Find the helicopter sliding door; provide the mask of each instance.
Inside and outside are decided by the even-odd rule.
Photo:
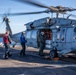
[[[32,47],[37,47],[37,31],[39,30],[31,30],[26,32],[26,36],[25,36],[27,40],[27,44],[25,45]]]
[[[61,28],[57,34],[57,36],[58,48],[60,50],[65,49],[66,43],[66,28]]]
[[[73,28],[72,28],[66,27],[68,28],[61,28],[57,34],[57,38],[58,48],[57,46],[58,50],[67,52],[70,50],[71,50],[72,46],[72,42],[73,32]],[[66,51],[66,50],[67,50],[68,51]]]
[[[72,32],[73,28],[63,28],[62,30],[61,37],[62,49],[67,50],[71,49],[72,45],[72,42],[71,44],[72,40],[72,34],[73,30]]]
[[[61,38],[57,41],[59,46],[58,47],[59,50],[66,50],[71,48],[72,46],[72,42],[71,44],[72,40],[72,36],[73,28],[62,28],[60,29],[60,33],[59,38]]]
[[[66,49],[71,49],[72,47],[72,42],[73,32],[73,28],[67,28],[66,35]]]

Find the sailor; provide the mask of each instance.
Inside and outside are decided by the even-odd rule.
[[[22,50],[20,51],[20,55],[25,56],[25,54],[26,44],[25,43],[27,42],[24,35],[24,32],[22,32],[20,37],[21,47],[22,45]]]
[[[9,53],[11,41],[9,34],[9,32],[8,29],[3,37],[3,40],[5,48],[5,53],[4,58],[7,59],[11,56],[10,51]]]
[[[45,55],[43,53],[43,51],[45,47],[45,40],[46,40],[44,32],[41,32],[38,39],[39,41],[39,55],[41,56]]]

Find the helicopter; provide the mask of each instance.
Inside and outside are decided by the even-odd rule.
[[[34,21],[26,24],[25,25],[27,29],[27,30],[23,32],[25,32],[25,36],[27,41],[27,46],[33,47],[35,48],[39,48],[39,44],[38,39],[39,36],[42,31],[46,34],[44,35],[47,36],[45,45],[45,49],[51,50],[50,51],[50,57],[53,58],[56,56],[56,51],[59,56],[64,55],[70,52],[75,52],[76,50],[76,45],[75,47],[76,43],[76,20],[70,19],[69,18],[70,16],[74,16],[74,17],[76,16],[71,14],[66,18],[60,18],[58,17],[60,13],[61,14],[68,14],[65,12],[70,11],[68,12],[75,11],[76,9],[67,7],[57,6],[56,7],[52,6],[49,7],[45,5],[39,4],[41,3],[36,3],[35,1],[29,0],[15,0],[21,2],[26,3],[40,7],[47,8],[47,10],[36,12],[19,13],[11,13],[7,15],[11,16],[24,15],[33,14],[48,13],[56,13],[56,17],[54,18],[47,17],[40,19]],[[9,19],[6,17],[5,16],[3,20],[5,21],[7,27],[6,29],[10,31],[10,35],[13,41],[17,42],[15,43],[20,42],[19,39],[21,33],[20,33],[13,35],[12,34],[11,27],[10,29]],[[53,14],[52,15],[53,17]]]

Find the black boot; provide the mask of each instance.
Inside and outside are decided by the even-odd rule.
[[[12,55],[12,53],[11,55],[8,51],[8,57],[11,57]]]
[[[20,52],[20,55],[22,55],[22,49]]]
[[[3,56],[4,59],[8,59],[8,57],[6,54],[4,55]]]

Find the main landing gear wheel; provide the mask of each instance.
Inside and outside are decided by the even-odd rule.
[[[50,53],[50,58],[52,59],[59,56],[58,55],[58,54],[56,50],[51,50]]]

